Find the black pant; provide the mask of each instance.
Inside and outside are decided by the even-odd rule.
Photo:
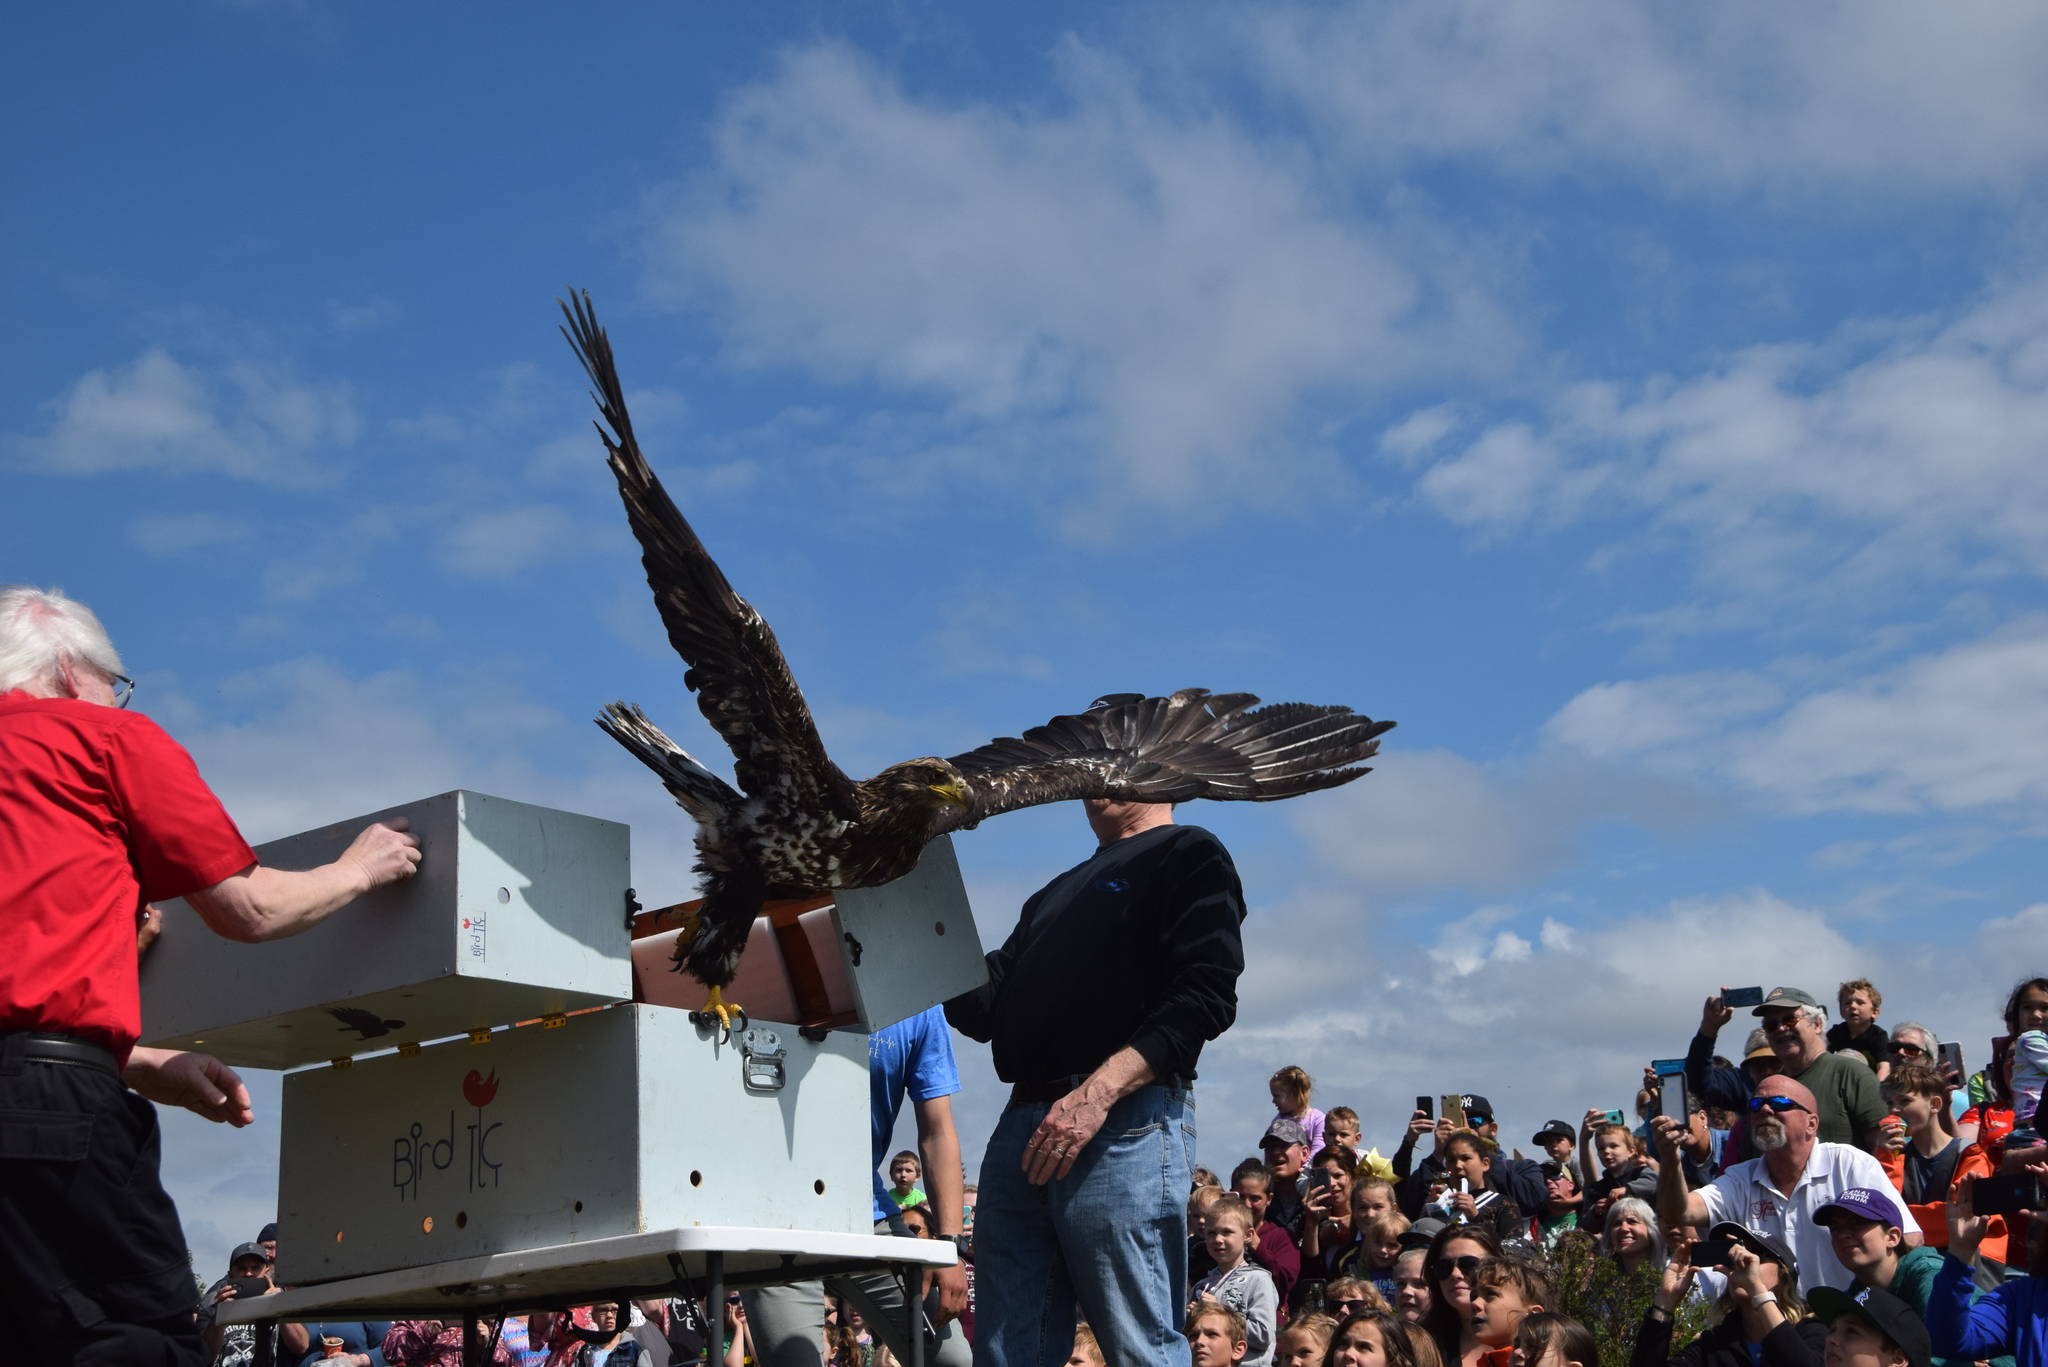
[[[201,1367],[208,1361],[193,1321],[197,1295],[181,1224],[159,1177],[160,1143],[155,1109],[108,1071],[23,1058],[20,1036],[0,1037],[0,1311],[5,1317],[6,1356],[37,1364],[75,1363],[82,1367]]]

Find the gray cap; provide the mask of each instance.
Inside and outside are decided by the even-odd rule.
[[[1772,989],[1759,1006],[1752,1011],[1752,1016],[1763,1016],[1768,1010],[1797,1007],[1822,1008],[1820,1003],[1804,990],[1794,987],[1780,986]]]
[[[237,1245],[231,1254],[229,1262],[230,1269],[236,1263],[247,1258],[255,1258],[267,1264],[271,1261],[270,1256],[260,1244],[252,1242]]]
[[[1262,1148],[1276,1143],[1284,1146],[1299,1145],[1307,1146],[1308,1138],[1305,1128],[1298,1121],[1280,1116],[1273,1121],[1259,1143]]]

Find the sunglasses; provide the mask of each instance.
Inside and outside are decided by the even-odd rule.
[[[1902,1054],[1914,1057],[1923,1057],[1927,1054],[1924,1049],[1916,1045],[1895,1040],[1890,1046],[1890,1051],[1897,1054]]]
[[[1810,1109],[1790,1097],[1774,1095],[1772,1096],[1755,1096],[1749,1099],[1747,1106],[1748,1110],[1753,1113],[1767,1109],[1780,1115],[1793,1110],[1805,1111],[1811,1114]]]
[[[1348,1315],[1369,1308],[1370,1302],[1363,1298],[1348,1298],[1327,1302],[1341,1315]]]
[[[1433,1266],[1432,1271],[1436,1280],[1444,1280],[1454,1272],[1462,1275],[1469,1281],[1474,1278],[1483,1260],[1479,1257],[1471,1255],[1463,1255],[1457,1257],[1439,1259]]]

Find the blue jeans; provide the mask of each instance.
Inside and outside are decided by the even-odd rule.
[[[1195,1138],[1193,1093],[1154,1085],[1141,1089],[1113,1105],[1100,1132],[1086,1146],[1068,1176],[1034,1187],[1021,1171],[1025,1146],[1050,1109],[1045,1103],[1008,1106],[991,1136],[979,1174],[975,1246],[977,1296],[974,1345],[975,1367],[1062,1367],[1071,1352],[1077,1308],[1091,1325],[1110,1364],[1186,1364],[1190,1353],[1182,1331],[1188,1252],[1185,1218]]]

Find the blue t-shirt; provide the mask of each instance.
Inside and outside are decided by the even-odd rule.
[[[961,1089],[944,1009],[934,1006],[919,1014],[870,1034],[871,1129],[873,1158],[874,1220],[884,1221],[897,1211],[880,1170],[887,1157],[896,1119],[906,1096],[915,1103],[955,1094]]]

